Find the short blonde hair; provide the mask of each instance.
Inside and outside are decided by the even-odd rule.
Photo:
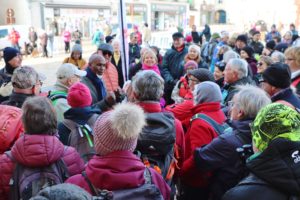
[[[290,48],[286,49],[285,54],[284,52],[286,59],[289,57],[293,57],[291,58],[295,59],[295,61],[298,67],[299,66],[300,68],[300,47],[288,47]]]
[[[158,60],[157,62],[157,56],[156,55],[152,49],[148,49],[144,51],[142,58],[142,63],[144,63],[144,59],[145,59],[147,55],[150,56],[152,56],[155,60],[157,64]]]

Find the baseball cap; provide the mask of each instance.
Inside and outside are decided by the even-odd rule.
[[[86,76],[86,71],[80,70],[74,65],[70,63],[65,63],[61,65],[58,70],[56,74],[57,75],[57,79],[63,79],[68,78],[72,76],[76,75],[80,77]]]

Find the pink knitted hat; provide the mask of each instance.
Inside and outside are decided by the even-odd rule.
[[[92,101],[92,97],[90,91],[88,87],[82,83],[78,82],[79,83],[76,83],[69,88],[67,99],[69,105],[73,108],[80,108],[84,107],[91,106]]]
[[[142,129],[145,124],[145,118],[143,110],[139,106],[129,103],[125,103],[115,106],[114,110],[103,113],[98,119],[95,124],[94,129],[94,140],[96,153],[101,156],[103,156],[115,151],[121,151],[123,150],[134,151],[136,147],[138,136]]]

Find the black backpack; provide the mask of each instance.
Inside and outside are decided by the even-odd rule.
[[[145,184],[144,184],[139,187],[135,188],[112,191],[98,189],[92,184],[87,175],[85,171],[82,172],[82,175],[85,179],[88,184],[91,191],[92,191],[93,199],[96,200],[149,200],[163,200],[163,197],[160,191],[157,187],[157,186],[152,183],[151,173],[149,169],[146,167],[144,172]]]
[[[199,114],[195,114],[191,119],[190,122],[192,123],[193,120],[197,119],[201,119],[203,120],[212,126],[216,132],[219,136],[223,134],[232,132],[232,127],[231,127],[225,122],[222,124],[217,123],[217,122],[208,116],[204,114],[200,113],[197,113]]]
[[[71,131],[69,135],[68,141],[68,145],[74,147],[81,156],[84,161],[87,162],[96,154],[94,147],[93,132],[93,128],[96,121],[99,116],[98,114],[93,114],[89,119],[86,124],[82,125],[78,124],[75,122],[69,119],[64,119],[63,124]]]
[[[47,187],[63,183],[69,177],[68,170],[63,160],[61,159],[51,165],[40,168],[39,167],[35,168],[28,167],[21,164],[17,162],[13,157],[10,151],[4,153],[13,161],[17,163],[11,179],[9,183],[10,187],[10,200],[28,200],[32,197],[38,194],[39,191]]]
[[[143,129],[138,138],[136,151],[138,151],[143,162],[147,167],[151,167],[155,169],[159,173],[160,173],[170,186],[175,169],[177,161],[173,153],[177,151],[175,142],[176,138],[175,119],[171,113],[160,112],[158,113],[146,113],[146,121],[147,125]]]

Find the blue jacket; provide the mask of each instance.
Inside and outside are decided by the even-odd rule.
[[[92,107],[86,107],[82,108],[71,108],[64,113],[64,117],[65,119],[69,119],[81,125],[83,125],[87,123],[87,122],[93,114],[99,114],[101,113],[100,110],[91,108]],[[65,145],[69,145],[68,142],[70,131],[62,122],[58,124],[58,128],[59,138],[61,142]]]
[[[296,108],[300,109],[300,100],[293,92],[291,88],[288,88],[284,89],[277,93],[271,97],[272,102],[275,102],[281,100],[285,101],[291,104]]]
[[[233,121],[231,125],[233,129],[233,132],[222,135],[216,138],[209,144],[201,148],[196,149],[194,153],[194,157],[197,168],[202,171],[213,171],[213,176],[210,188],[210,191],[212,195],[212,199],[219,200],[227,190],[233,187],[243,178],[242,176],[245,168],[239,155],[236,150],[236,148],[241,147],[245,144],[249,144],[252,142],[250,126],[249,125],[253,120],[244,120],[242,121]]]

